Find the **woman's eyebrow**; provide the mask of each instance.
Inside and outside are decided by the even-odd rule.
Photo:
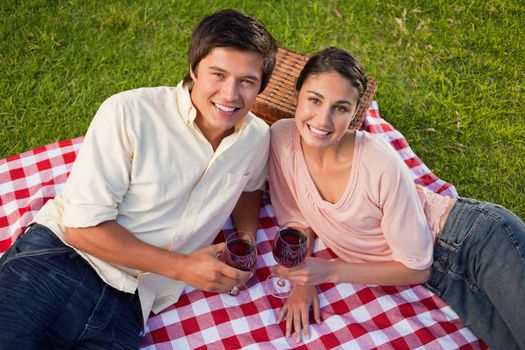
[[[352,103],[351,101],[346,99],[342,99],[335,102],[335,104],[347,104],[352,105]],[[307,90],[307,92],[315,95],[319,98],[321,99],[325,99],[325,97],[321,94],[315,91],[311,90]]]
[[[307,90],[307,92],[313,94],[322,99],[326,98],[321,94],[315,91],[311,90]]]

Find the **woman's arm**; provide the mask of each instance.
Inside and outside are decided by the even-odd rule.
[[[430,275],[431,268],[420,270],[411,269],[398,262],[393,261],[389,262],[365,263],[348,263],[341,261],[334,261],[333,273],[334,283],[347,282],[366,284],[389,285],[398,285],[417,284],[426,282]]]
[[[329,282],[334,283],[350,282],[353,283],[377,285],[402,285],[417,284],[425,282],[430,277],[430,267],[423,270],[419,270],[411,269],[398,262],[392,261],[388,262],[366,263],[350,263],[338,260],[327,260],[311,257],[306,259],[305,263],[297,267],[287,269],[276,265],[272,270],[279,276],[301,285],[316,285]]]

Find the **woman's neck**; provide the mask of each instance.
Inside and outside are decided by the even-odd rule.
[[[338,142],[326,147],[314,147],[305,143],[301,138],[301,146],[306,160],[311,164],[315,164],[319,168],[323,168],[346,160],[351,157],[353,152],[348,152],[353,150],[353,147],[348,147],[353,144],[355,136],[355,131],[348,131]]]

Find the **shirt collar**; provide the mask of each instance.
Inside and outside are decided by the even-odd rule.
[[[191,99],[190,93],[188,87],[183,85],[183,80],[176,86],[176,91],[177,99],[176,99],[181,116],[186,123],[191,125],[194,121],[197,113],[196,109],[193,105]]]

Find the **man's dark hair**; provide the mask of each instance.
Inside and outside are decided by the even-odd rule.
[[[214,48],[221,47],[235,48],[241,51],[250,51],[258,53],[263,58],[262,77],[261,86],[259,92],[260,94],[264,89],[269,81],[275,65],[275,59],[277,48],[275,40],[260,21],[237,10],[233,9],[227,9],[216,12],[204,18],[192,32],[188,54],[188,61],[192,71],[197,75],[197,68],[200,61],[208,55]],[[184,79],[184,85],[192,86],[192,79],[188,71]]]
[[[356,58],[350,53],[342,49],[334,47],[330,47],[321,51],[310,58],[302,70],[296,82],[296,91],[298,92],[308,77],[317,75],[328,72],[334,72],[338,73],[347,79],[358,90],[359,102],[360,103],[367,86],[368,77],[362,66]]]

